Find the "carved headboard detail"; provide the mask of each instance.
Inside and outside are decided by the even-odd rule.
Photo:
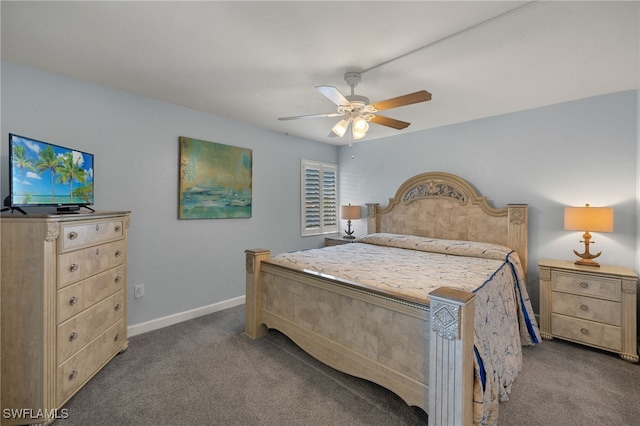
[[[465,180],[453,174],[442,172],[428,172],[410,178],[401,185],[386,207],[381,207],[376,203],[367,204],[367,217],[368,233],[382,232],[425,236],[435,238],[487,242],[505,245],[513,249],[518,253],[526,274],[528,255],[528,206],[524,204],[511,204],[502,208],[494,208],[488,202],[486,197],[479,195],[472,185]]]

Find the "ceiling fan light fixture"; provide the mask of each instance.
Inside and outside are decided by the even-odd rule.
[[[340,137],[343,137],[347,130],[349,123],[346,119],[344,119],[340,121],[332,128],[333,133]]]
[[[352,126],[352,136],[354,140],[358,140],[363,138],[366,134],[367,130],[369,129],[369,125],[365,119],[359,116],[354,119]]]
[[[365,118],[359,116],[354,119],[353,124],[354,131],[365,133],[369,130],[369,125],[365,119]]]
[[[365,132],[360,132],[354,129],[352,131],[352,137],[354,140],[358,140],[363,138],[367,135],[366,134]]]

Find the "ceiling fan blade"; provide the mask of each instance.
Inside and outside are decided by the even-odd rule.
[[[289,120],[293,120],[310,118],[329,117],[335,117],[343,115],[339,113],[335,112],[337,113],[327,113],[319,114],[301,115],[299,116],[281,117],[277,119],[281,121]]]
[[[346,106],[350,105],[350,101],[343,96],[335,87],[331,86],[320,85],[315,88],[322,94],[338,106]]]
[[[377,115],[370,120],[370,121],[377,124],[389,127],[400,130],[406,128],[411,124],[407,122],[387,117],[378,115]]]
[[[431,100],[432,95],[425,90],[417,92],[382,101],[373,103],[373,107],[377,110],[380,111],[394,108],[412,104]]]

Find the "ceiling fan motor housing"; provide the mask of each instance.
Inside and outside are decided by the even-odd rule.
[[[358,85],[358,84],[361,80],[361,74],[358,72],[347,72],[346,74],[345,72],[344,80],[347,84],[348,85],[353,88]]]

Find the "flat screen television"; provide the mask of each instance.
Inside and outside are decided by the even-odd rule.
[[[10,189],[7,206],[25,213],[22,207],[33,207],[54,206],[59,213],[72,212],[77,212],[82,206],[93,211],[89,206],[94,204],[94,155],[85,152],[9,133]]]

